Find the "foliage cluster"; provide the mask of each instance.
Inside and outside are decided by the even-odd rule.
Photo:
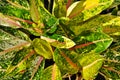
[[[98,74],[103,76],[107,80],[113,80],[120,79],[120,13],[119,9],[120,1],[118,0],[48,0],[48,3],[46,4],[45,0],[0,0],[0,80],[64,80],[68,78],[71,79],[74,74],[74,80],[94,80]],[[106,11],[110,11],[109,13],[101,14]]]

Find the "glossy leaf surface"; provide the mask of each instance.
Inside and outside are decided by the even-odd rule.
[[[48,42],[44,40],[37,38],[33,40],[33,44],[34,48],[37,53],[38,54],[42,56],[47,59],[51,59],[53,54],[52,48]]]

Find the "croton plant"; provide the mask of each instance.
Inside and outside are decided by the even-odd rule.
[[[0,0],[0,80],[69,80],[105,80],[120,80],[120,18],[120,14],[119,8],[120,0]]]

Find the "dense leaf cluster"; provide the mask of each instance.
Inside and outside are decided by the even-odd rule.
[[[44,2],[46,0],[0,0],[0,80],[64,80],[67,78],[71,79],[71,76],[75,75],[74,80],[94,80],[97,76],[99,74],[107,80],[111,79],[113,80],[120,79],[120,15],[119,7],[120,1],[118,0],[48,0],[48,3]],[[101,14],[106,11],[112,10],[109,13]],[[52,65],[51,62],[49,62],[52,61]]]

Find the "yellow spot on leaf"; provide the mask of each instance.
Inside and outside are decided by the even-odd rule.
[[[98,5],[99,4],[99,0],[86,0],[83,5],[86,7],[83,9],[89,9],[94,7]]]

